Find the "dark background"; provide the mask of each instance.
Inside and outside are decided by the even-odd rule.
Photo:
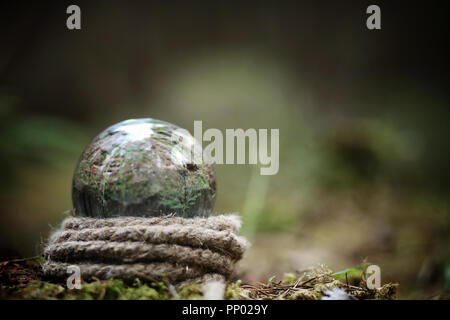
[[[71,208],[71,178],[79,155],[89,140],[109,125],[128,118],[151,117],[172,122],[192,131],[194,120],[203,120],[203,128],[280,128],[280,172],[275,176],[261,176],[254,166],[217,166],[218,194],[216,213],[239,211],[244,219],[244,234],[252,240],[253,247],[239,267],[244,281],[255,281],[323,262],[337,270],[358,264],[365,258],[381,267],[383,280],[400,282],[401,297],[426,298],[447,292],[450,287],[449,228],[449,195],[450,179],[448,139],[450,135],[450,118],[448,82],[448,12],[442,2],[408,2],[324,1],[176,2],[118,1],[18,2],[0,5],[0,162],[2,211],[0,217],[0,246],[4,256],[19,254],[26,256],[37,254],[49,233],[64,217],[63,212]],[[382,30],[369,31],[366,27],[366,8],[370,3],[381,6]],[[81,6],[82,30],[72,31],[66,29],[66,9],[71,3]]]

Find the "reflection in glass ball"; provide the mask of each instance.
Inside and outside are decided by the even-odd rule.
[[[184,217],[209,216],[212,212],[215,202],[216,186],[214,173],[211,162],[203,158],[201,145],[188,132],[175,125],[159,120],[144,118],[123,121],[108,128],[97,136],[85,149],[74,174],[72,196],[76,216],[99,217],[130,216],[158,216],[173,214]]]

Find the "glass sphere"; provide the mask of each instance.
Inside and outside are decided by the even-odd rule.
[[[80,159],[73,178],[72,198],[76,216],[98,217],[135,216],[158,216],[173,214],[184,217],[209,216],[213,210],[216,192],[215,176],[211,162],[203,158],[201,145],[188,132],[175,125],[162,121],[149,118],[125,120],[108,128],[97,136],[85,149]]]

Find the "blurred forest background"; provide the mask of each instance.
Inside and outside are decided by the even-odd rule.
[[[382,267],[382,282],[400,282],[400,298],[429,298],[450,291],[449,212],[450,182],[448,60],[447,10],[437,2],[414,6],[409,2],[389,3],[377,0],[382,12],[382,31],[369,31],[365,26],[369,1],[336,2],[295,1],[278,4],[273,1],[156,3],[144,1],[97,1],[19,2],[0,5],[0,170],[1,174],[0,257],[36,255],[53,227],[58,226],[67,210],[71,209],[71,183],[73,171],[83,149],[95,135],[110,125],[128,118],[150,117],[172,122],[193,132],[193,120],[203,120],[203,128],[280,128],[280,170],[276,176],[260,176],[258,167],[247,165],[217,165],[218,194],[215,213],[240,212],[244,220],[244,233],[254,243],[248,255],[238,266],[244,281],[260,281],[323,262],[336,270],[356,265],[365,259]],[[66,30],[66,7],[78,3],[82,12],[82,31]]]

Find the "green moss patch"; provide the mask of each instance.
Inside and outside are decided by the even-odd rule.
[[[195,284],[190,284],[177,288],[166,281],[158,282],[144,282],[138,279],[131,283],[127,283],[119,279],[99,280],[88,282],[83,281],[80,289],[68,289],[65,283],[55,282],[40,278],[40,260],[36,260],[13,261],[15,260],[0,263],[0,299],[66,299],[99,300],[167,300],[171,299],[194,300],[203,298],[203,289],[201,285]],[[344,291],[352,299],[396,299],[397,284],[387,284],[377,289],[368,289],[362,276],[363,272],[356,268],[338,272],[334,272],[324,265],[320,265],[297,273],[286,273],[284,279],[278,281],[272,276],[266,283],[244,284],[240,280],[228,283],[225,289],[224,298],[229,300],[250,299],[261,299],[276,300],[291,299],[300,300],[311,299],[315,300],[320,299],[330,290],[337,289]],[[349,282],[349,273],[351,273],[351,282]],[[359,280],[359,284],[354,283]]]

